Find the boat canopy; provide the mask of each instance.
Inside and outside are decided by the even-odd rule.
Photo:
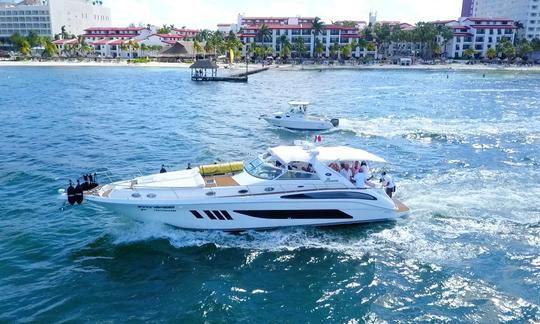
[[[310,149],[306,149],[301,146],[277,146],[269,149],[269,153],[285,164],[295,161],[304,162],[308,162],[314,157],[318,160],[324,163],[328,163],[336,161],[362,161],[381,162],[385,164],[386,160],[376,155],[361,149],[346,146],[328,147],[317,147]]]

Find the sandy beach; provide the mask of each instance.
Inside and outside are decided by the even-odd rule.
[[[447,64],[428,65],[426,64],[416,64],[409,66],[404,66],[388,64],[345,65],[294,64],[270,65],[271,68],[287,71],[332,70],[371,70],[375,69],[380,70],[412,70],[463,71],[505,71],[528,72],[540,72],[540,66],[515,66],[479,64],[470,65],[462,63],[451,63]],[[131,67],[154,68],[178,68],[187,69],[192,63],[163,63],[159,62],[141,63],[127,63],[127,61],[109,62],[102,62],[84,61],[80,62],[32,61],[0,61],[0,68],[12,66],[23,67]],[[244,64],[239,63],[234,65],[218,64],[221,69],[226,70],[230,73],[242,72],[245,68]],[[259,69],[263,66],[260,64],[249,64],[249,70]]]

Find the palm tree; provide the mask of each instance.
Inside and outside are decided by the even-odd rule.
[[[491,60],[495,59],[497,55],[497,51],[495,50],[496,49],[491,47],[491,48],[488,49],[486,53],[487,58],[489,58]]]
[[[315,17],[312,23],[312,32],[315,37],[316,37],[320,34],[322,34],[325,28],[325,24],[324,23],[319,17]]]
[[[280,56],[283,58],[289,57],[291,53],[291,49],[292,47],[289,39],[287,35],[281,35],[278,41],[281,46],[281,51]]]
[[[84,57],[85,56],[89,53],[92,52],[93,48],[87,43],[85,38],[81,35],[79,35],[77,41],[78,39],[77,46],[77,50],[78,54]]]
[[[271,37],[272,33],[272,32],[266,24],[263,24],[257,33],[257,37],[264,43],[266,42],[266,39]]]
[[[464,57],[470,59],[474,57],[476,53],[475,49],[473,48],[470,48],[466,49],[463,53]]]
[[[195,59],[199,53],[203,52],[203,48],[200,43],[196,38],[193,42],[193,46],[195,53],[194,52]],[[204,59],[204,56],[203,57]]]
[[[122,42],[119,47],[121,48],[119,49],[123,52],[127,52],[128,51],[130,47],[129,46],[126,42]]]
[[[351,57],[352,49],[350,44],[347,44],[343,46],[342,51],[343,56],[347,59]]]
[[[196,40],[200,42],[206,42],[210,37],[212,33],[211,31],[207,29],[204,29],[198,33],[196,37]]]
[[[299,57],[303,57],[307,50],[303,38],[300,37],[296,39],[294,46],[294,48],[299,56]]]
[[[20,49],[21,53],[25,56],[29,56],[31,53],[31,46],[28,40],[24,39],[21,41],[21,45]]]
[[[314,50],[317,55],[317,58],[320,59],[325,50],[325,48],[323,44],[318,37],[317,39],[316,37],[315,42]]]

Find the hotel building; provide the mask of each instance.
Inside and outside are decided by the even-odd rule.
[[[110,9],[101,5],[102,1],[74,0],[26,0],[16,3],[0,3],[0,39],[7,40],[13,34],[18,32],[26,36],[30,31],[34,31],[43,36],[47,36],[53,38],[55,34],[61,33],[63,27],[67,33],[78,35],[82,34],[85,29],[93,26],[106,27],[111,25],[111,18]]]
[[[180,41],[188,40],[196,37],[199,31],[194,29],[174,29],[168,34],[161,34],[157,33],[158,28],[154,26],[146,27],[93,27],[85,29],[83,36],[88,44],[94,48],[93,54],[100,57],[113,58],[119,57],[128,59],[135,58],[148,54],[140,49],[136,50],[130,49],[126,50],[122,50],[122,45],[128,43],[133,43],[149,45],[157,45],[164,48],[175,44]],[[61,52],[65,50],[65,45],[73,45],[78,44],[78,39],[67,39],[55,40],[54,42],[59,48]]]
[[[518,33],[530,40],[536,38],[540,38],[540,0],[474,0],[473,9],[473,17],[508,17],[523,24],[523,30],[518,30]]]
[[[280,40],[281,36],[285,35],[293,46],[300,39],[302,39],[306,47],[308,55],[312,57],[316,56],[315,47],[317,37],[324,47],[324,51],[323,55],[328,56],[334,44],[344,45],[352,43],[352,41],[359,38],[358,30],[358,26],[347,26],[338,23],[325,26],[321,34],[315,36],[313,33],[313,25],[314,17],[246,17],[239,15],[238,23],[239,29],[238,35],[240,39],[245,45],[242,53],[245,54],[247,45],[253,43],[270,47],[277,53],[281,52],[282,46]],[[258,35],[262,25],[266,25],[272,34],[264,39]],[[358,49],[352,53],[355,56],[360,56],[360,50]],[[223,27],[222,23],[219,27]]]
[[[461,58],[467,49],[472,48],[476,51],[479,57],[485,58],[489,48],[496,48],[497,44],[504,38],[507,38],[510,42],[514,42],[516,30],[513,19],[497,18],[462,17],[458,20],[442,21],[438,21],[432,22],[436,25],[450,26],[453,30],[454,36],[446,45],[445,51],[448,58]]]

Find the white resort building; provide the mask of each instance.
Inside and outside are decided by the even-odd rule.
[[[264,45],[272,48],[275,53],[280,53],[282,45],[280,40],[282,36],[286,36],[289,41],[293,46],[294,53],[294,45],[300,38],[305,46],[307,54],[311,57],[316,56],[315,47],[317,37],[324,47],[324,51],[323,55],[328,56],[333,45],[337,44],[341,46],[351,43],[359,38],[359,26],[350,26],[338,22],[334,24],[325,25],[321,35],[314,35],[313,28],[314,17],[246,17],[239,15],[237,26],[239,27],[238,37],[245,45],[243,49],[243,54],[245,54],[248,44],[254,43],[258,45]],[[269,37],[261,37],[259,32],[263,25],[267,26],[271,34]],[[352,54],[357,57],[367,55],[365,50],[356,49]],[[227,31],[227,25],[225,24],[219,24],[220,30]],[[229,30],[233,30],[235,24],[231,24]],[[365,21],[357,23],[365,25]]]
[[[478,57],[485,58],[489,48],[496,48],[497,45],[504,37],[513,43],[516,31],[513,20],[504,18],[493,18],[463,17],[458,20],[438,21],[432,22],[436,25],[443,25],[451,27],[454,33],[454,37],[446,45],[445,51],[448,58],[459,58],[463,57],[464,53],[467,49],[472,48],[476,51]]]
[[[55,34],[59,34],[63,30],[70,34],[80,35],[84,30],[92,26],[105,27],[111,26],[111,16],[110,9],[102,5],[102,1],[76,0],[25,0],[18,2],[0,2],[0,40],[7,39],[13,34],[18,32],[25,36],[31,31],[35,31],[41,36],[47,36],[53,38]]]
[[[93,27],[85,29],[83,36],[87,44],[93,48],[93,54],[98,57],[107,58],[125,58],[129,59],[144,56],[151,54],[157,54],[155,49],[144,50],[143,45],[158,47],[162,49],[175,45],[176,43],[191,39],[197,36],[200,31],[193,29],[172,29],[169,34],[161,34],[157,33],[159,27],[153,26],[145,27]],[[73,45],[78,44],[78,38],[72,39],[62,39],[53,41],[58,47],[61,53],[65,51],[67,45]]]
[[[530,40],[536,38],[540,39],[540,0],[474,0],[472,11],[474,17],[507,17],[522,24],[523,28],[518,31],[519,35]]]

